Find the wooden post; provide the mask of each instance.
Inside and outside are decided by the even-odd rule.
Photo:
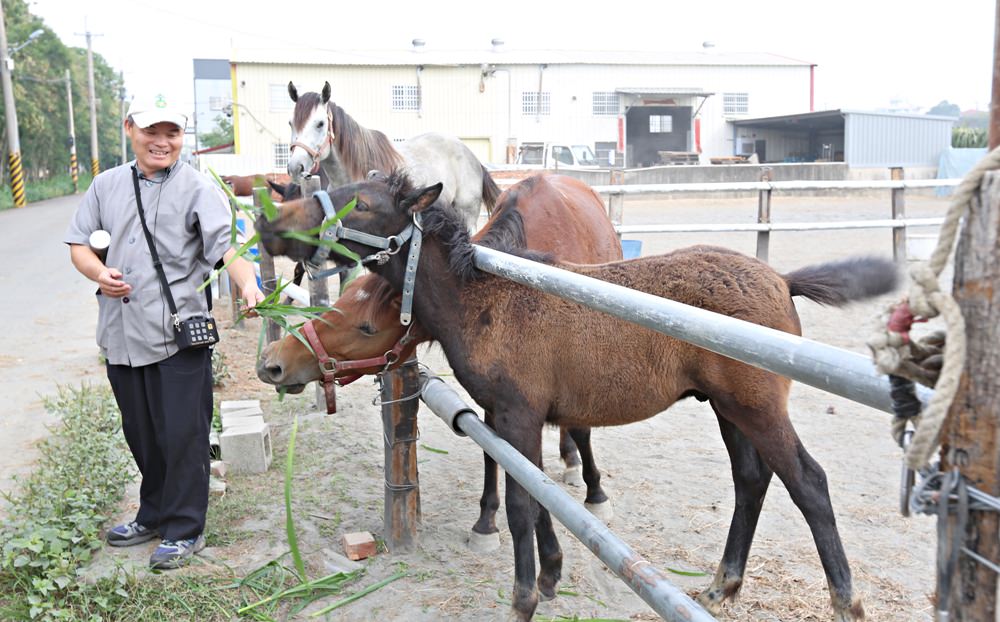
[[[381,374],[382,388],[381,393],[385,459],[384,467],[385,479],[384,508],[384,539],[391,553],[412,550],[417,541],[417,527],[421,519],[420,497],[416,442],[418,437],[417,414],[419,403],[418,393],[420,386],[416,356],[411,358],[396,370]]]
[[[770,223],[771,203],[772,190],[770,186],[768,188],[759,191],[757,221],[759,224]],[[756,257],[763,262],[768,262],[769,250],[769,231],[757,231]],[[772,170],[767,167],[761,168],[760,182],[770,182],[772,179]]]
[[[906,245],[906,227],[893,228],[893,254],[894,260],[898,263],[905,263],[907,258]],[[905,197],[903,188],[893,188],[891,191],[891,201],[892,219],[897,220],[901,220],[905,219]],[[892,167],[890,170],[892,180],[903,180],[905,176],[903,167]]]
[[[953,294],[962,310],[966,325],[967,353],[962,378],[945,426],[942,469],[958,468],[969,484],[990,495],[1000,496],[1000,352],[996,345],[1000,342],[1000,170],[986,175],[962,227],[956,252]],[[997,620],[997,574],[967,555],[959,553],[959,561],[951,583],[949,613],[953,621]],[[969,511],[964,546],[993,563],[1000,563],[1000,514],[993,511]],[[957,518],[950,514],[948,532],[953,534]],[[943,549],[950,553],[954,543],[949,540]]]
[[[331,303],[329,296],[328,284],[326,279],[315,279],[309,278],[310,306],[317,307],[329,307]],[[308,197],[320,189],[321,183],[320,177],[316,175],[312,175],[302,180],[301,187],[302,197]],[[315,382],[316,404],[321,408],[327,398],[321,382]]]
[[[276,289],[276,280],[273,259],[265,250],[262,245],[258,245],[260,265],[261,288],[265,296],[270,294]],[[271,320],[265,320],[266,332],[266,341],[269,343],[277,340],[281,337],[280,328],[276,323]],[[257,212],[262,208],[260,196],[256,187],[253,190],[253,201]]]

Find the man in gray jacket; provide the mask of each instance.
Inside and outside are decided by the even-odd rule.
[[[97,342],[107,361],[107,374],[122,415],[123,432],[142,477],[139,509],[134,520],[110,529],[106,539],[111,546],[131,546],[159,537],[163,540],[150,559],[151,568],[179,568],[203,548],[209,477],[209,433],[213,409],[211,351],[208,347],[179,349],[175,341],[175,323],[196,316],[210,316],[205,293],[196,290],[219,261],[227,262],[237,253],[231,244],[231,212],[224,195],[211,179],[179,160],[187,116],[161,95],[149,99],[135,98],[124,123],[137,159],[97,175],[78,207],[64,238],[76,269],[99,285]],[[240,288],[247,310],[263,300],[252,264],[239,257],[227,267],[231,278]],[[178,312],[173,318],[139,218],[135,189],[137,182],[144,216]],[[107,230],[112,239],[104,260],[87,245],[91,232]]]

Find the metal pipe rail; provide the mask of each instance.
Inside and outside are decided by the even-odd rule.
[[[942,179],[908,180],[805,180],[741,182],[684,183],[666,184],[629,184],[592,186],[593,190],[601,194],[625,195],[632,194],[667,194],[689,192],[723,192],[740,191],[755,192],[771,190],[779,191],[786,190],[829,190],[838,189],[849,190],[954,187],[961,183],[962,179]]]
[[[944,217],[927,218],[893,219],[814,222],[758,223],[724,224],[720,223],[698,224],[682,224],[672,225],[662,224],[640,225],[619,225],[614,228],[621,234],[700,232],[760,232],[783,231],[815,231],[884,228],[901,228],[917,226],[938,226],[944,222]]]
[[[422,383],[421,400],[453,430],[468,436],[480,446],[543,506],[628,585],[641,598],[664,619],[673,622],[715,622],[715,618],[705,611],[700,605],[671,583],[662,572],[653,566],[622,541],[602,522],[591,514],[527,459],[482,422],[473,410],[441,378],[421,372]]]
[[[476,245],[475,264],[479,269],[615,316],[745,363],[770,371],[892,414],[888,377],[877,373],[870,359],[862,355],[762,326],[599,280]],[[918,386],[918,396],[925,404],[933,392]]]

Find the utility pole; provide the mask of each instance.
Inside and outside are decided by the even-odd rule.
[[[70,171],[74,189],[74,193],[79,193],[78,178],[78,167],[75,138],[75,128],[73,106],[71,72],[66,68],[65,75],[68,109],[68,113],[69,135],[68,142],[70,150]]]
[[[92,174],[95,178],[100,171],[98,137],[98,130],[93,62],[92,45],[92,35],[89,30],[85,34],[87,45],[87,56],[89,87],[88,86],[90,111],[91,131],[91,166]]]
[[[123,71],[120,71],[120,82],[121,84],[119,92],[120,102],[120,121],[119,123],[121,135],[121,164],[125,164],[128,160],[127,156],[126,137],[125,128],[124,124],[126,111],[124,80]]]
[[[11,75],[13,62],[9,56],[2,3],[0,3],[0,58],[0,74],[2,82],[9,147],[8,157],[11,179],[10,184],[15,207],[22,207],[26,205],[24,182],[20,151],[19,135]]]

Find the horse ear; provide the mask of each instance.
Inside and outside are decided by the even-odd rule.
[[[297,91],[292,81],[289,81],[288,86],[288,92],[292,101],[297,103],[298,98]]]
[[[321,94],[322,98],[322,102],[325,103],[329,102],[331,95],[331,87],[328,81],[325,83]]]
[[[276,192],[284,198],[287,186],[279,184],[271,180],[267,180],[268,185]]]
[[[402,208],[407,210],[410,213],[417,213],[422,211],[434,203],[440,195],[443,188],[443,183],[439,183],[417,190],[404,199],[400,204]]]

